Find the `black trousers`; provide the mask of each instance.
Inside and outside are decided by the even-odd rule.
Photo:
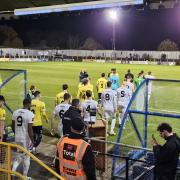
[[[101,97],[102,93],[98,93],[98,100],[101,100]]]
[[[33,126],[33,130],[34,140],[34,147],[37,147],[40,143],[42,139],[42,126]]]

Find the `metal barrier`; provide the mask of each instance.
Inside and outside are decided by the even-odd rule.
[[[151,159],[149,154],[153,154],[151,149],[143,148],[136,146],[132,146],[124,144],[101,140],[102,139],[92,138],[87,138],[88,140],[92,145],[93,150],[94,152],[96,165],[97,173],[97,178],[108,180],[111,179],[115,180],[116,179],[125,179],[129,180],[137,178],[143,173],[149,170],[150,169],[148,168],[153,169],[154,167],[153,163],[145,159],[146,154],[148,154],[148,158]],[[113,154],[113,150],[115,144],[116,145],[120,146],[121,150],[121,154]],[[118,170],[114,175],[112,169],[113,159],[116,158],[116,166]],[[149,175],[153,180],[153,173],[151,173],[151,176]],[[139,156],[136,155],[139,154]]]
[[[63,178],[53,170],[41,161],[40,160],[25,149],[19,145],[15,144],[6,143],[4,142],[0,142],[0,179],[3,180],[11,180],[11,176],[13,175],[13,177],[17,177],[20,179],[24,180],[27,178],[20,173],[15,171],[14,170],[13,172],[11,167],[13,163],[12,161],[13,157],[13,153],[15,149],[16,149],[27,155],[35,162],[45,169],[48,172],[52,175],[56,177],[57,179],[64,180],[64,178]]]
[[[132,180],[154,180],[154,175],[155,161],[153,153],[151,149],[142,148],[140,147],[127,145],[119,143],[117,143],[109,141],[104,141],[99,139],[93,138],[87,138],[89,142],[93,141],[97,143],[97,147],[102,146],[105,144],[109,146],[107,146],[107,150],[105,153],[97,150],[96,146],[94,146],[93,150],[95,157],[96,169],[97,179],[101,179],[108,180],[110,179],[115,180],[121,179]],[[120,167],[118,173],[113,174],[112,167],[113,159],[116,158],[116,167]],[[121,147],[121,152],[124,152],[117,155],[113,154],[113,149],[115,144]],[[176,176],[176,180],[180,180],[180,168],[178,168],[177,171]],[[137,152],[140,152],[139,156],[133,156],[138,154]]]
[[[99,159],[105,159],[105,169],[99,169],[97,168],[97,171],[96,173],[98,178],[106,180],[112,179],[114,180],[118,179],[135,180],[153,180],[154,178],[154,172],[153,174],[154,169],[154,165],[144,160],[134,159],[124,156],[120,156],[108,153],[103,153],[94,151],[95,158],[96,162],[96,167],[97,167],[102,163]],[[123,169],[119,175],[115,175],[115,177],[112,173],[112,161],[114,157],[118,158],[118,161],[120,166],[125,165]]]

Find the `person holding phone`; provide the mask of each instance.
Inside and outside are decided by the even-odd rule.
[[[175,178],[177,167],[179,157],[180,147],[180,140],[178,136],[174,133],[172,131],[172,127],[167,123],[162,123],[157,127],[157,131],[159,131],[160,135],[160,137],[164,138],[166,141],[164,145],[159,145],[157,141],[154,136],[153,134],[152,136],[152,140],[153,150],[155,158],[155,179],[158,180],[174,180]]]

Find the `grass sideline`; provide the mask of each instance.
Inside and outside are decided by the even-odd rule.
[[[69,86],[69,91],[75,98],[77,93],[77,88],[79,81],[79,73],[81,69],[86,69],[92,79],[91,82],[94,86],[95,97],[97,97],[96,87],[95,89],[96,82],[102,72],[106,72],[106,76],[110,71],[110,69],[115,67],[120,77],[121,83],[125,74],[129,68],[135,76],[142,70],[144,70],[146,74],[148,71],[152,71],[153,75],[157,78],[170,79],[180,79],[180,66],[170,66],[148,65],[137,65],[123,64],[101,63],[92,63],[62,62],[0,62],[0,68],[19,69],[23,69],[27,70],[28,76],[28,88],[32,83],[41,91],[42,95],[42,99],[46,104],[47,112],[49,119],[54,107],[54,99],[56,94],[61,90],[61,85],[66,82]],[[116,141],[116,137],[109,137],[107,140]],[[152,129],[155,129],[157,124],[153,125],[151,123]],[[43,124],[49,129],[49,124]],[[18,109],[22,104],[17,104]],[[8,120],[10,123],[10,116]],[[119,130],[116,128],[116,132]]]

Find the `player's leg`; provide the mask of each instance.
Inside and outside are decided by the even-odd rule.
[[[28,175],[28,173],[30,165],[30,157],[28,155],[24,155],[23,162],[22,160],[23,166],[23,175],[26,176]]]
[[[34,143],[36,142],[37,136],[37,132],[36,134],[37,129],[36,131],[37,127],[38,126],[34,126],[32,127],[33,129],[33,133]]]
[[[115,134],[114,130],[116,123],[116,113],[115,115],[114,111],[109,112],[111,113],[112,120],[111,123],[110,135],[116,135],[116,132]]]
[[[38,146],[40,143],[42,139],[42,126],[35,126],[36,128],[35,129],[36,137],[34,142],[34,146],[35,148],[38,147]]]
[[[23,160],[23,154],[21,150],[20,152],[17,148],[16,152],[14,152],[14,157],[15,157],[13,161],[12,170],[13,171],[17,171],[17,169],[22,162]],[[20,145],[20,146],[24,147],[24,142],[16,142],[16,144]]]
[[[110,117],[108,111],[104,110],[103,111],[103,119],[105,119],[106,133],[107,137],[108,135],[108,122]]]
[[[22,160],[21,154],[20,153],[16,153],[16,156],[13,162],[12,169],[12,171],[16,171],[20,164],[21,164]]]
[[[58,133],[60,137],[63,137],[63,128],[62,121],[58,123]]]
[[[101,104],[101,97],[102,93],[98,93],[98,104]]]
[[[119,104],[118,103],[117,110],[118,118],[119,122],[119,126],[121,126],[121,122],[122,116],[121,118],[122,112],[122,106]]]

